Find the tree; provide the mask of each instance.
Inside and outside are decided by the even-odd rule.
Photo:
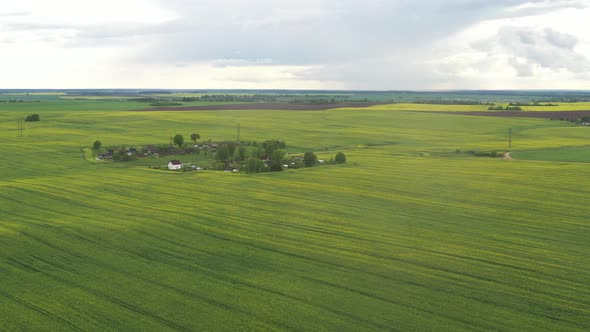
[[[266,154],[271,155],[273,152],[281,147],[281,142],[277,140],[268,140],[262,143],[262,147],[264,148]]]
[[[236,145],[233,143],[228,143],[227,145],[229,157],[230,160],[233,159],[234,154],[236,149]]]
[[[265,155],[265,151],[264,149],[259,147],[256,147],[251,150],[251,156],[255,158],[260,158]]]
[[[101,148],[102,144],[99,140],[97,140],[93,143],[93,147],[95,150],[99,150]]]
[[[271,171],[282,171],[283,169],[283,160],[285,156],[285,152],[282,150],[276,150],[271,154],[270,158],[272,162],[271,169]]]
[[[238,160],[240,161],[244,161],[246,157],[246,148],[244,146],[240,146],[238,150]]]
[[[201,138],[199,134],[195,133],[194,133],[190,135],[192,141],[196,144],[196,141]]]
[[[173,139],[174,144],[177,145],[180,149],[184,143],[184,139],[183,135],[179,134],[176,134]]]
[[[40,117],[39,114],[30,114],[32,115],[28,115],[25,119],[25,121],[33,122],[36,121],[40,121]]]
[[[227,145],[223,145],[217,149],[216,156],[216,160],[226,162],[230,159],[230,155],[228,146]]]
[[[116,161],[123,161],[123,162],[135,160],[136,158],[136,156],[127,154],[124,148],[116,152],[113,156],[113,160]]]
[[[304,155],[304,160],[303,160],[306,167],[310,167],[314,166],[317,160],[317,156],[312,152],[306,152]]]
[[[263,167],[264,167],[264,163],[260,159],[256,158],[249,158],[246,164],[246,169],[247,173],[257,173],[261,172]]]
[[[334,162],[337,164],[342,164],[346,163],[346,156],[342,152],[338,152],[340,153],[337,153],[334,159]]]

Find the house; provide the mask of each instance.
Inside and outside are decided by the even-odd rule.
[[[229,166],[225,168],[224,171],[225,172],[238,173],[239,171],[239,169],[235,167]]]
[[[171,160],[167,165],[169,170],[178,170],[182,168],[182,163],[178,160]]]
[[[98,158],[101,159],[111,159],[113,158],[113,154],[112,150],[108,150],[106,153],[102,153],[98,155]]]

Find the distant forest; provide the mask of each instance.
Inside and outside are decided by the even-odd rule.
[[[575,102],[590,102],[590,91],[573,91],[551,90],[544,91],[510,90],[428,91],[357,91],[335,90],[191,90],[158,89],[156,90],[140,89],[87,89],[43,90],[0,89],[0,101],[7,101],[16,99],[13,94],[20,94],[18,100],[26,101],[33,98],[36,93],[59,93],[72,97],[85,97],[118,96],[136,101],[153,103],[202,101],[207,102],[267,102],[312,103],[367,102],[392,103],[450,104],[476,105],[484,105],[501,102],[512,103],[516,106],[542,103]]]

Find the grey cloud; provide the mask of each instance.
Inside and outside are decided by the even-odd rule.
[[[164,9],[176,12],[178,19],[158,24],[121,23],[104,26],[75,26],[59,24],[11,23],[4,29],[53,32],[68,30],[68,34],[60,38],[63,47],[98,47],[115,44],[120,45],[132,43],[141,49],[132,61],[136,63],[151,63],[187,66],[196,63],[208,63],[218,67],[297,65],[312,66],[313,70],[298,74],[301,79],[338,81],[345,82],[354,81],[354,87],[392,86],[394,81],[405,86],[422,86],[443,83],[449,79],[448,75],[412,61],[418,49],[428,50],[431,44],[467,27],[484,20],[531,15],[558,9],[583,6],[584,1],[558,0],[390,0],[310,0],[288,1],[254,0],[153,0]],[[492,42],[504,45],[515,41],[520,46],[513,65],[521,75],[529,75],[535,63],[544,63],[549,66],[555,66],[537,52],[538,36],[534,35],[508,33]],[[549,30],[543,37],[544,43],[554,49],[573,49],[577,41],[570,36]],[[524,62],[519,59],[525,56],[528,60]]]
[[[529,77],[534,75],[534,73],[533,66],[529,63],[525,61],[520,61],[515,57],[511,57],[509,60],[509,64],[517,71],[517,75],[520,77]]]
[[[347,1],[325,0],[316,1],[304,0],[294,3],[234,0],[227,2],[169,0],[161,5],[178,12],[182,16],[179,20],[161,25],[159,29],[167,33],[155,39],[155,46],[147,54],[144,61],[165,62],[206,62],[218,59],[269,59],[274,63],[297,65],[340,63],[379,56],[403,54],[404,50],[424,45],[453,33],[483,19],[503,17],[508,16],[507,8],[524,3],[535,3],[543,1],[503,0],[490,2],[478,0],[422,1]]]
[[[545,39],[550,43],[560,48],[573,49],[576,45],[578,43],[578,39],[574,36],[566,34],[550,29],[545,29],[544,34],[545,32]]]
[[[509,63],[518,73],[521,76],[530,76],[534,73],[532,67],[537,66],[553,70],[567,70],[573,72],[586,72],[590,71],[590,61],[583,55],[576,52],[575,47],[578,43],[577,39],[573,36],[556,31],[552,29],[536,30],[532,28],[508,27],[504,27],[499,31],[497,35],[489,39],[483,40],[471,46],[477,49],[486,52],[491,55],[506,54],[511,56]]]
[[[218,59],[231,59],[249,62],[253,59],[269,59],[272,64],[317,64],[338,63],[383,55],[394,55],[417,46],[424,45],[453,33],[483,19],[489,19],[516,15],[508,10],[522,4],[531,4],[540,6],[547,1],[537,0],[450,0],[446,1],[432,0],[413,1],[407,0],[392,1],[372,0],[302,0],[295,2],[281,2],[265,0],[228,0],[224,1],[186,0],[159,0],[161,7],[176,12],[180,18],[174,21],[157,24],[122,23],[103,26],[75,26],[60,24],[10,23],[6,28],[16,30],[68,30],[74,32],[67,37],[66,47],[77,47],[100,46],[133,40],[154,46],[137,60],[165,63],[192,62],[209,62]],[[553,6],[569,6],[573,1],[550,1]]]

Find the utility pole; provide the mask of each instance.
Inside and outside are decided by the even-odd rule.
[[[23,137],[24,135],[23,130],[24,132],[24,127],[23,120],[17,120],[17,137]]]
[[[513,147],[512,146],[512,128],[509,128],[509,148]]]

